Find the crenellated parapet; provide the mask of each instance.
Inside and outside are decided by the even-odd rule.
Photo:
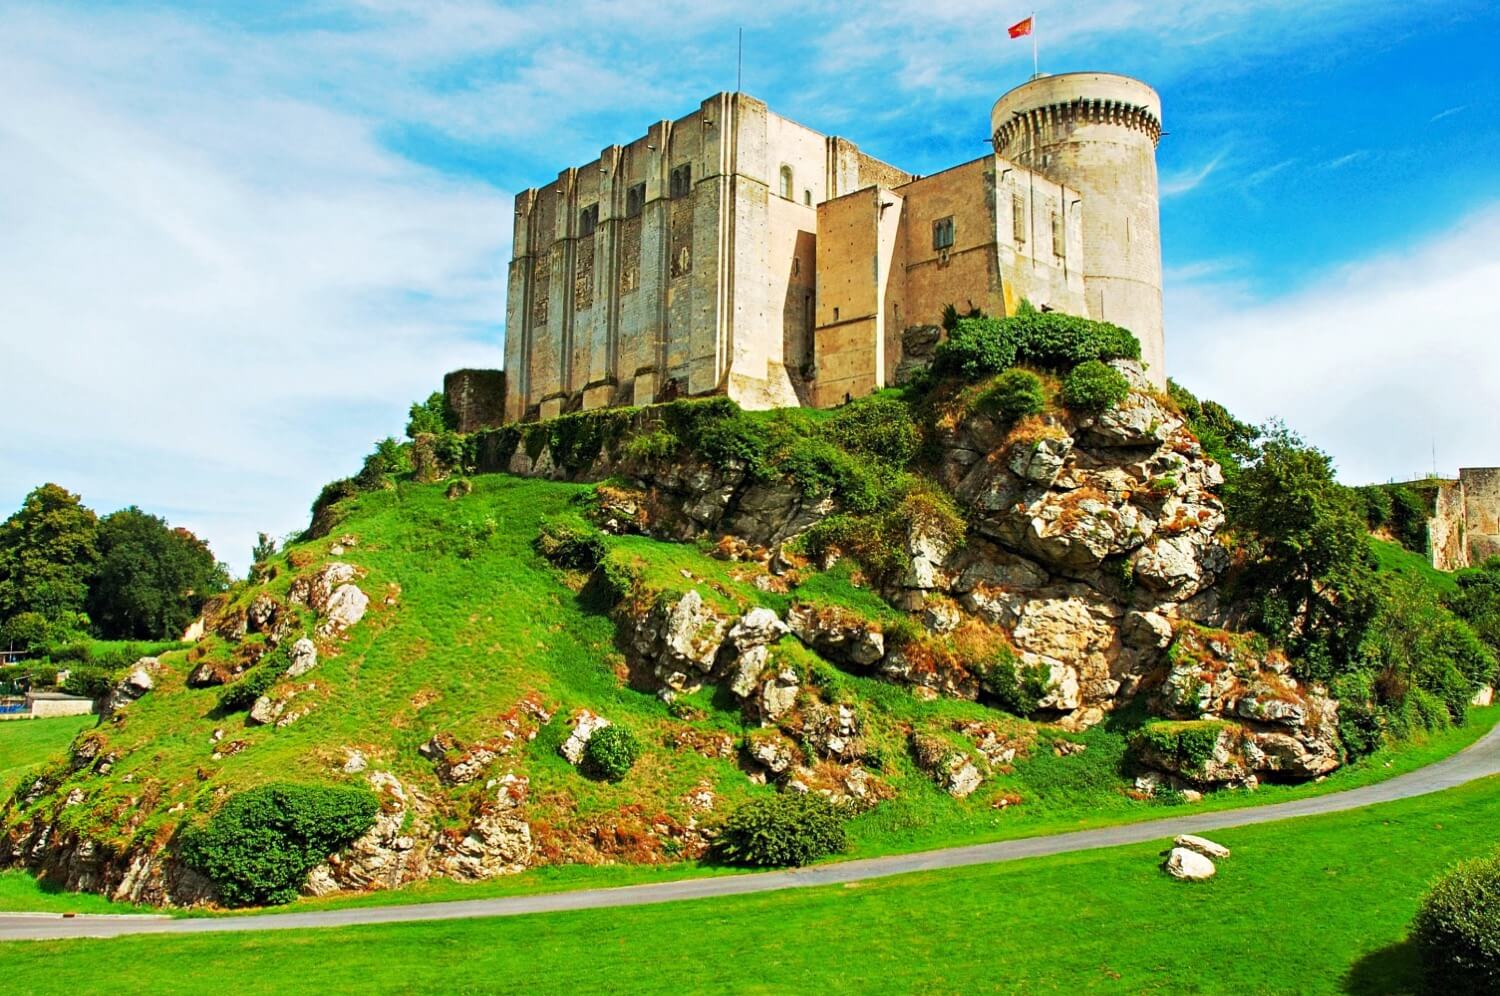
[[[1071,128],[1080,125],[1111,125],[1143,132],[1156,147],[1162,132],[1160,119],[1150,106],[1118,99],[1078,98],[1069,101],[1031,107],[1017,112],[997,128],[993,138],[997,149],[1004,149],[1024,136],[1045,134],[1061,128]]]

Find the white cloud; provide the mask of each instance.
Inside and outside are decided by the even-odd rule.
[[[1241,417],[1259,421],[1276,415],[1335,457],[1345,482],[1360,483],[1406,477],[1431,470],[1435,440],[1438,470],[1451,473],[1461,466],[1488,466],[1500,460],[1500,408],[1494,404],[1500,347],[1500,208],[1500,201],[1477,211],[1452,230],[1399,253],[1373,258],[1333,271],[1294,293],[1268,300],[1258,299],[1237,284],[1167,280],[1168,357],[1172,375],[1198,394],[1220,401]]]
[[[122,82],[106,52],[81,63],[43,62],[19,41],[0,45],[0,92],[26,95],[0,105],[0,299],[7,302],[0,334],[7,430],[0,439],[0,501],[13,508],[27,489],[47,479],[64,483],[101,512],[134,502],[210,537],[219,555],[242,567],[257,528],[284,533],[305,524],[307,504],[325,481],[355,468],[375,435],[401,427],[404,403],[434,388],[443,371],[462,365],[498,365],[510,199],[491,187],[442,177],[381,149],[371,121],[293,98],[245,95],[207,74],[191,79],[146,63]],[[177,34],[182,62],[218,49],[217,40],[187,29]]]

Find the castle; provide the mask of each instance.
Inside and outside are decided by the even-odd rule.
[[[846,139],[825,136],[771,112],[764,103],[743,93],[717,93],[684,118],[656,123],[631,144],[608,146],[594,162],[562,171],[554,182],[516,197],[513,257],[509,265],[503,420],[532,420],[577,410],[724,393],[747,408],[832,405],[896,382],[904,361],[932,348],[945,305],[1011,315],[1024,298],[1039,308],[1109,320],[1138,336],[1150,377],[1165,384],[1156,152],[1161,130],[1160,100],[1148,85],[1127,77],[1097,72],[1036,77],[1002,96],[991,111],[992,152],[934,175],[916,176],[867,155]]]

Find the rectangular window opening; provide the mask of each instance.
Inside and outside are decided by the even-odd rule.
[[[936,220],[933,224],[933,248],[939,250],[952,248],[954,244],[954,221],[952,217]]]

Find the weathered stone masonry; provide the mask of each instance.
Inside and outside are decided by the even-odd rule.
[[[505,420],[544,418],[568,411],[723,393],[749,408],[831,404],[893,384],[913,335],[925,345],[946,304],[1011,315],[1023,299],[1041,307],[1115,321],[1138,335],[1152,381],[1164,383],[1155,146],[1161,132],[1159,99],[1141,82],[1112,74],[1077,73],[1036,79],[1004,95],[992,110],[994,153],[930,176],[916,177],[871,157],[843,138],[824,136],[771,112],[762,101],[741,93],[715,94],[685,118],[656,123],[631,144],[608,146],[594,162],[562,171],[553,183],[518,195],[507,307]]]

